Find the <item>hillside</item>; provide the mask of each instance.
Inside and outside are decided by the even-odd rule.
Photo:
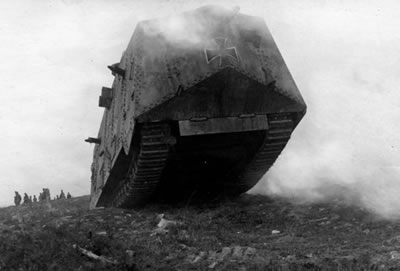
[[[280,199],[271,199],[263,196],[245,195],[238,199],[203,205],[190,206],[182,205],[152,205],[140,210],[125,210],[113,208],[88,210],[89,196],[28,206],[10,207],[0,209],[0,270],[400,270],[400,222],[378,220],[362,209],[348,206],[339,201],[328,204],[294,205]]]

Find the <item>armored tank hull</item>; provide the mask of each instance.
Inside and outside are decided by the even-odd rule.
[[[115,78],[112,88],[103,87],[98,106],[105,107],[103,117],[97,138],[88,138],[88,142],[95,143],[91,182],[91,207],[102,206],[133,207],[162,198],[171,199],[182,198],[193,195],[210,198],[221,195],[234,196],[246,192],[256,184],[274,163],[286,145],[294,129],[306,112],[306,105],[291,76],[267,27],[261,18],[240,14],[237,9],[229,10],[214,6],[207,6],[170,18],[139,22],[129,43],[119,63],[109,66]]]

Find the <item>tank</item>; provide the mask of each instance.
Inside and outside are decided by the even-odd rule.
[[[138,22],[130,41],[119,62],[108,66],[115,78],[111,87],[103,87],[99,99],[99,106],[105,108],[97,138],[90,137],[86,141],[95,144],[91,181],[91,207],[110,206],[129,208],[164,199],[171,200],[195,197],[207,199],[223,196],[233,197],[248,191],[258,182],[274,163],[286,145],[293,131],[306,112],[306,105],[263,19],[258,17],[241,14],[238,8],[228,9],[216,6],[205,6],[173,17]]]

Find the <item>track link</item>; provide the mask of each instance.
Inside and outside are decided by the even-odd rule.
[[[111,205],[117,207],[129,207],[140,204],[144,202],[153,195],[156,189],[167,161],[169,150],[169,145],[166,140],[170,135],[170,126],[165,123],[148,123],[141,126],[139,145],[133,147],[135,148],[128,175],[120,184],[116,190]]]
[[[234,194],[244,193],[250,189],[258,182],[274,163],[286,145],[294,128],[294,124],[290,114],[272,114],[268,116],[269,126],[264,142],[259,150],[251,162],[246,167],[239,177],[238,181],[235,183]]]

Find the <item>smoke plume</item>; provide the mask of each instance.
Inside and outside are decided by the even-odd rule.
[[[364,6],[353,2],[345,8],[337,4],[316,6],[310,10],[296,6],[283,12],[272,27],[272,31],[294,77],[308,105],[308,113],[295,131],[290,142],[271,170],[252,192],[277,195],[301,201],[325,201],[335,198],[341,198],[352,204],[362,206],[386,218],[400,218],[400,96],[398,90],[400,69],[399,54],[400,37],[393,27],[394,22],[400,23],[398,19],[394,19],[390,4],[386,6],[374,5]],[[291,25],[282,22],[291,19]],[[296,17],[288,18],[296,13]],[[280,33],[283,29],[285,34]]]

